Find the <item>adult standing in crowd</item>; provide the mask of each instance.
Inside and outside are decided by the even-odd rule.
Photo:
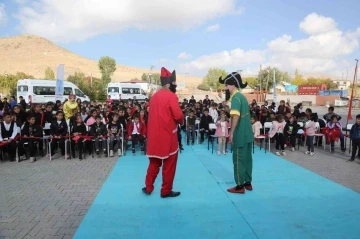
[[[146,177],[145,184],[146,186],[142,190],[145,194],[150,195],[154,189],[154,183],[162,165],[162,170],[163,182],[161,190],[161,197],[163,198],[180,196],[180,192],[176,192],[172,191],[174,177],[175,175],[178,156],[179,145],[178,140],[178,124],[183,124],[184,116],[178,102],[178,98],[175,93],[176,91],[176,79],[175,70],[171,73],[163,67],[161,70],[161,81],[162,89],[155,93],[150,100],[150,109],[148,121],[147,144],[147,155],[150,161]]]
[[[67,120],[69,120],[74,114],[79,112],[79,108],[78,104],[75,100],[76,96],[74,94],[70,94],[69,96],[69,100],[65,102],[63,109],[66,121]]]

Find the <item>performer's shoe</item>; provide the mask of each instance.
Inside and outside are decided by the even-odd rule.
[[[245,193],[245,189],[244,186],[235,186],[237,187],[234,187],[226,190],[229,192],[232,193],[238,193],[243,194]]]
[[[252,191],[253,189],[252,184],[249,182],[248,182],[244,184],[245,189],[249,191]]]
[[[142,192],[147,195],[151,195],[151,192],[149,192],[145,189],[147,188],[145,186],[143,189],[142,187]]]
[[[178,192],[171,191],[171,192],[165,195],[161,195],[161,198],[176,197],[180,195],[182,193]]]

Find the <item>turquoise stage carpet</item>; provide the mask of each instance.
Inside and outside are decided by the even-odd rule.
[[[112,172],[100,191],[73,238],[80,239],[105,239],[122,238],[140,239],[144,238],[155,239],[201,238],[208,239],[270,238],[279,239],[297,238],[301,239],[314,238],[360,238],[360,194],[287,161],[268,152],[264,155],[264,150],[255,149],[254,159],[253,182],[254,192],[247,191],[244,195],[227,193],[226,189],[234,186],[231,154],[218,156],[207,150],[207,145],[186,146],[179,158],[177,172],[173,189],[181,191],[181,197],[160,199],[161,173],[157,179],[155,189],[151,196],[144,195],[141,190],[144,185],[145,175],[149,160],[139,152],[134,156],[130,153],[119,159]]]

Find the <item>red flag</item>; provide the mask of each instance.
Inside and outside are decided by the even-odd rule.
[[[358,60],[356,60],[356,64],[354,78],[352,86],[352,91],[350,100],[349,105],[348,115],[347,119],[350,120],[352,120],[352,107],[353,99],[355,84],[356,78],[357,80],[357,74]]]

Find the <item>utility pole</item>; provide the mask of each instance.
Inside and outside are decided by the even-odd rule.
[[[261,74],[262,66],[260,63],[259,79],[260,85],[259,86],[260,90],[259,88],[260,92],[260,100],[258,101],[263,102],[262,100],[263,100],[262,86],[261,81],[262,81],[261,78]]]

